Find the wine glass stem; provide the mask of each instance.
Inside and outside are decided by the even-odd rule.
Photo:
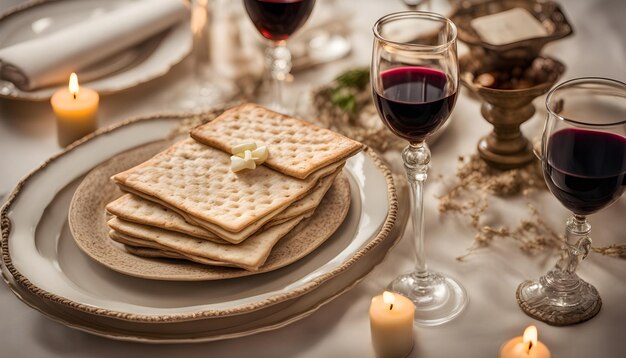
[[[211,10],[209,0],[192,0],[191,21],[191,29],[193,37],[192,59],[194,72],[195,76],[204,76],[203,67],[210,62],[210,48],[209,39],[210,41],[209,31],[211,24]]]
[[[429,148],[424,141],[420,143],[412,143],[403,150],[402,156],[411,191],[411,206],[412,220],[415,237],[414,241],[415,261],[416,268],[414,274],[418,277],[425,278],[428,274],[425,256],[424,241],[424,205],[423,200],[424,184],[427,178],[428,165],[431,157]]]
[[[292,66],[290,50],[286,47],[286,41],[275,41],[266,51],[266,62],[270,70],[273,92],[272,107],[275,109],[285,109],[284,103],[283,92],[284,83],[287,79]]]
[[[581,216],[575,215],[567,221],[566,230],[566,242],[567,256],[562,258],[557,262],[556,269],[568,274],[574,274],[579,263],[589,254],[591,246],[591,239],[589,235],[592,226],[588,222],[585,216]]]

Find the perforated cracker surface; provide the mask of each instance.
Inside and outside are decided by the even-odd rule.
[[[253,141],[268,147],[269,157],[264,164],[280,172],[296,178],[305,178],[313,172],[327,165],[349,157],[363,148],[362,144],[329,130],[315,126],[309,123],[274,112],[260,106],[252,104],[245,104],[227,111],[213,121],[195,128],[191,132],[191,136],[200,142],[215,147],[229,154],[233,145]]]
[[[203,145],[190,138],[176,144],[147,161],[133,168],[113,176],[114,181],[124,186],[158,199],[192,216],[219,226],[230,232],[239,232],[247,226],[279,208],[287,206],[306,194],[315,185],[318,178],[312,176],[304,180],[298,179],[281,174],[262,165],[254,170],[233,173],[230,169],[230,156],[220,150]]]
[[[244,240],[232,241],[231,239],[225,240],[219,237],[219,233],[214,233],[203,227],[188,223],[182,216],[164,206],[137,196],[132,194],[125,194],[107,205],[106,208],[109,213],[125,220],[164,229],[183,233],[192,236],[220,243],[238,243]],[[315,188],[305,196],[291,204],[284,210],[265,224],[265,227],[273,226],[284,222],[294,217],[315,209],[318,205],[341,169],[319,180]]]

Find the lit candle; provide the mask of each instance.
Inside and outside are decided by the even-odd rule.
[[[405,357],[411,352],[413,345],[413,334],[414,304],[407,298],[401,295],[389,292],[386,292],[373,298],[369,310],[371,334],[373,346],[377,357],[382,358],[398,358]]]
[[[59,145],[64,147],[92,132],[97,129],[97,113],[99,101],[99,95],[93,90],[86,88],[79,88],[78,80],[76,74],[72,73],[69,80],[69,84],[68,88],[60,89],[54,93],[51,99],[51,104],[57,119],[57,132]]]
[[[550,358],[551,354],[547,347],[542,342],[538,341],[538,337],[537,328],[534,326],[530,326],[524,331],[524,335],[513,338],[503,345],[500,351],[500,358]]]

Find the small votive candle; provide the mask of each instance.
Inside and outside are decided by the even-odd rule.
[[[78,80],[76,74],[72,73],[70,77],[68,88],[60,89],[54,93],[51,99],[51,104],[56,117],[58,142],[60,146],[64,147],[92,132],[97,129],[97,114],[99,102],[99,95],[93,90],[86,88],[79,88]]]
[[[499,358],[551,358],[551,354],[547,347],[543,343],[538,340],[537,328],[534,326],[530,326],[526,328],[523,336],[519,336],[512,339],[505,343],[501,348]]]
[[[396,293],[386,292],[373,298],[369,309],[370,323],[372,342],[377,358],[399,358],[406,357],[411,351],[413,347],[413,335],[414,305],[412,301],[405,297]]]

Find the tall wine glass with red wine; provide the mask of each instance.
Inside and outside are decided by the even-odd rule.
[[[285,113],[286,107],[283,98],[283,85],[290,72],[292,64],[290,51],[286,46],[287,39],[295,32],[304,25],[314,7],[315,0],[244,0],[245,8],[254,25],[263,37],[271,41],[271,45],[266,52],[266,63],[269,68],[273,91],[270,107],[275,110]]]
[[[415,321],[423,325],[436,325],[449,321],[462,312],[469,300],[463,287],[450,277],[428,270],[425,262],[424,233],[423,188],[430,160],[430,152],[425,140],[439,129],[448,119],[456,101],[459,84],[456,45],[456,26],[448,19],[436,13],[409,11],[387,15],[374,24],[374,44],[371,71],[371,79],[374,100],[381,119],[393,133],[409,142],[402,155],[411,190],[411,200],[412,220],[415,233],[414,245],[416,258],[415,271],[397,277],[389,286],[389,290],[397,292],[411,299],[416,306]]]
[[[533,317],[557,325],[575,324],[589,319],[597,314],[601,306],[600,296],[594,287],[580,278],[575,272],[578,265],[590,252],[591,242],[589,235],[591,227],[586,217],[608,206],[617,200],[626,189],[626,83],[600,78],[582,78],[566,82],[552,89],[546,100],[548,117],[543,134],[541,156],[545,180],[551,192],[574,216],[567,221],[565,234],[567,255],[558,261],[555,267],[537,281],[525,281],[517,289],[518,302],[523,310]]]

